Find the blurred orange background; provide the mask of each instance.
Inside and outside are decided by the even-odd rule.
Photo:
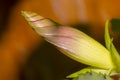
[[[21,14],[21,11],[24,10],[32,11],[38,13],[42,16],[49,18],[63,25],[66,25],[83,28],[85,32],[95,39],[102,43],[104,43],[104,27],[106,19],[119,18],[120,18],[120,13],[119,9],[120,9],[119,3],[120,1],[118,0],[91,0],[93,1],[89,0],[5,0],[3,1],[1,0],[0,5],[0,26],[1,31],[0,36],[0,80],[19,80],[19,78],[18,77],[22,66],[25,64],[32,53],[43,41],[29,26]],[[117,43],[119,43],[118,38],[115,34],[115,39]],[[75,63],[75,68],[78,64],[79,63]],[[86,29],[87,31],[87,32],[85,31]],[[112,32],[111,33],[114,35]],[[59,64],[60,65],[63,63]],[[43,79],[46,80],[48,79]]]

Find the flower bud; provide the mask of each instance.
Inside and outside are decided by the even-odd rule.
[[[46,40],[54,45],[62,52],[66,55],[73,59],[77,61],[94,67],[106,69],[113,69],[114,67],[114,65],[112,61],[110,52],[103,46],[99,43],[84,33],[74,28],[73,28],[66,26],[59,26],[57,29],[54,25],[55,23],[46,18],[42,17],[35,13],[29,12],[24,11],[23,13],[22,11],[23,16],[25,17],[28,22],[32,27],[39,35],[44,37]]]

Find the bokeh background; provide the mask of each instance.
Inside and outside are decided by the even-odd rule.
[[[106,19],[112,20],[110,19],[115,18],[120,18],[120,5],[119,7],[120,1],[118,0],[0,0],[0,80],[64,80],[65,76],[82,68],[86,66],[84,65],[79,63],[65,56],[61,53],[52,45],[46,42],[31,29],[23,17],[22,18],[21,12],[22,10],[26,10],[35,12],[41,15],[42,16],[49,18],[63,25],[68,25],[77,28],[81,30],[95,39],[104,45],[104,27]],[[111,34],[114,39],[115,44],[119,50],[120,45],[119,44],[119,37],[110,29]]]

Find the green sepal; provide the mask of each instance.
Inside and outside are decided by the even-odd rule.
[[[120,56],[115,47],[113,43],[112,44],[113,39],[111,37],[110,39],[109,29],[108,31],[109,21],[107,19],[105,26],[105,40],[106,48],[111,52],[111,56],[114,64],[115,64],[115,70],[118,72],[120,72]]]

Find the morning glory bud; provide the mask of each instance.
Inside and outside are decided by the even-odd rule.
[[[83,32],[71,27],[67,26],[63,26],[55,27],[55,23],[48,19],[40,16],[40,15],[37,14],[32,12],[23,11],[22,14],[31,26],[38,34],[39,35],[45,38],[45,40],[46,40],[54,45],[63,53],[69,57],[81,63],[95,67],[109,70],[114,68],[114,64],[112,60],[110,52],[102,45],[98,42],[90,37],[84,33]]]

